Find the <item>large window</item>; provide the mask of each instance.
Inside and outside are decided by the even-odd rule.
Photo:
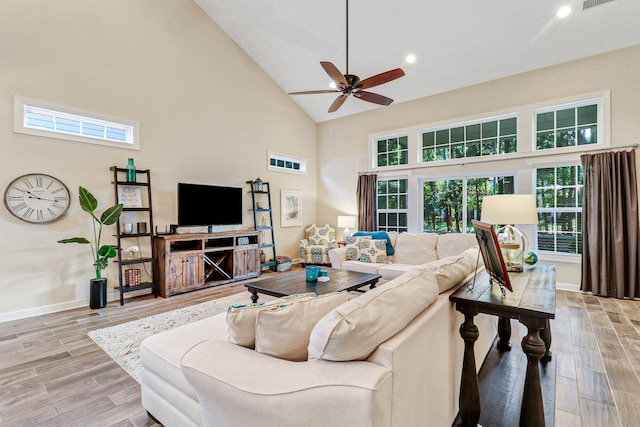
[[[535,149],[540,150],[567,147],[594,144],[598,143],[598,123],[600,102],[591,101],[578,104],[571,104],[546,108],[535,111]]]
[[[562,166],[536,169],[535,174],[537,204],[539,221],[537,231],[537,246],[539,251],[552,252],[564,254],[582,254],[582,209],[583,179],[581,166]]]
[[[375,143],[376,149],[376,165],[379,167],[403,165],[408,163],[408,136],[398,136],[396,137],[392,137],[376,139]]]
[[[14,104],[14,132],[61,139],[134,149],[139,149],[138,132],[138,123],[111,118],[96,113],[80,112],[64,107],[49,105],[42,102],[19,97],[15,97]]]
[[[408,228],[407,223],[407,214],[408,210],[407,199],[407,179],[396,179],[392,180],[380,180],[377,184],[377,197],[378,229],[381,231],[387,231],[406,232]]]
[[[513,153],[517,152],[517,117],[505,117],[500,119],[462,123],[444,128],[424,130],[419,133],[422,143],[422,162],[428,162],[470,157],[487,156],[498,154]]]
[[[473,231],[471,219],[479,220],[482,206],[482,199],[485,195],[502,194],[513,194],[515,190],[513,176],[501,176],[499,177],[480,177],[433,181],[426,181],[423,185],[423,231],[440,233],[453,232],[469,232]]]

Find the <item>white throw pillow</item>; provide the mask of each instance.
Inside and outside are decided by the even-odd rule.
[[[471,278],[476,269],[476,265],[483,266],[482,262],[478,262],[479,249],[475,248],[470,248],[460,254],[444,258],[430,263],[425,266],[425,271],[433,273],[437,281],[440,293],[444,292],[455,286],[463,283],[467,280]]]
[[[348,292],[340,292],[304,299],[300,299],[289,305],[275,305],[259,312],[256,321],[255,351],[282,359],[293,361],[307,361],[307,350],[311,332],[316,323],[330,311],[348,301]]]
[[[363,240],[356,245],[358,250],[358,260],[367,263],[387,263],[387,255],[386,248],[387,240],[382,240],[370,239],[368,240]]]
[[[436,248],[437,256],[440,259],[460,254],[466,250],[473,247],[477,248],[478,246],[477,240],[475,234],[453,233],[446,233],[438,236],[437,244]]]
[[[438,294],[438,287],[436,279],[432,272],[420,268],[416,268],[334,309],[321,319],[312,330],[308,350],[309,360],[324,360],[339,361],[364,360],[382,343],[396,334],[436,299]]]
[[[253,348],[255,343],[255,323],[259,311],[275,306],[292,304],[296,299],[303,298],[309,298],[315,296],[315,293],[297,294],[261,303],[233,305],[228,308],[226,319],[228,327],[228,341],[234,344],[250,348]]]
[[[438,259],[436,250],[436,246],[438,239],[438,235],[431,233],[426,233],[414,234],[403,232],[398,237],[396,242],[394,258],[396,263],[418,265],[434,261]]]

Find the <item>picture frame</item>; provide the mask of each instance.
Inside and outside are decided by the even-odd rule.
[[[491,278],[497,282],[503,287],[513,293],[513,290],[503,257],[499,245],[498,239],[493,225],[472,219],[472,224],[475,230],[476,236],[486,269]]]
[[[118,188],[118,203],[122,204],[124,208],[143,208],[142,200],[141,189],[136,187],[122,186]]]
[[[298,190],[281,189],[281,227],[302,226],[302,191]]]

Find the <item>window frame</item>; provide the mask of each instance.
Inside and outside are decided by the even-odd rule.
[[[391,133],[382,135],[378,135],[371,138],[371,142],[372,156],[371,155],[372,166],[374,169],[383,170],[387,170],[395,168],[401,168],[406,167],[410,165],[410,154],[411,148],[409,134],[408,132],[402,132],[398,133]],[[406,163],[400,163],[397,165],[388,165],[378,166],[378,157],[380,153],[378,150],[378,143],[382,140],[388,140],[394,138],[406,138],[407,142],[406,155]],[[389,153],[389,151],[385,151],[385,153]]]
[[[99,145],[132,150],[140,150],[140,141],[139,122],[107,115],[54,104],[19,96],[14,96],[14,132],[24,134],[76,142]],[[100,126],[124,128],[128,141],[122,142],[110,139],[95,137],[58,130],[52,130],[34,127],[27,125],[27,113],[28,109],[40,109],[52,112],[56,117],[67,118],[84,123],[95,124]]]

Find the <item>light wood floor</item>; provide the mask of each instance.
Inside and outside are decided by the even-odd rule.
[[[99,310],[84,308],[0,324],[0,426],[157,426],[140,404],[140,386],[86,335],[88,331],[125,322],[240,292],[246,292],[242,284],[203,290],[166,299],[149,297],[137,298],[120,307],[116,301]],[[555,425],[559,427],[582,426],[640,426],[640,302],[600,298],[558,290],[556,319],[552,323],[553,336],[552,349],[557,364]]]

